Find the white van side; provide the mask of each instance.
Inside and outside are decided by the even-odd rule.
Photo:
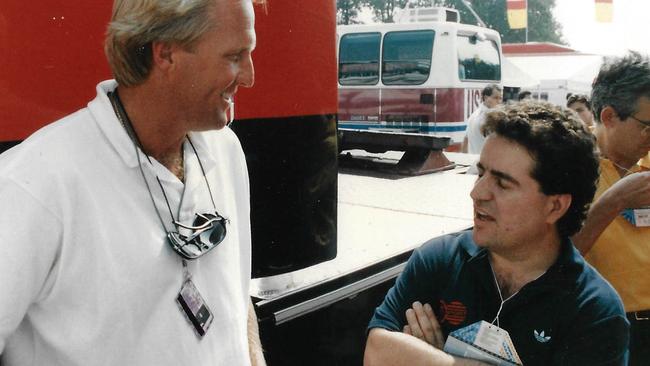
[[[402,23],[341,26],[337,27],[338,39],[339,127],[349,129],[409,132],[452,137],[452,151],[461,143],[465,133],[467,119],[480,102],[480,91],[490,83],[501,84],[501,64],[502,56],[500,35],[496,31],[486,28],[454,22]]]

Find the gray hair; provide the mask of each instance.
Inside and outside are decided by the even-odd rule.
[[[210,28],[210,16],[208,10],[215,0],[115,0],[111,21],[108,27],[105,42],[105,51],[109,64],[118,83],[125,86],[132,86],[140,84],[148,77],[152,62],[151,44],[155,41],[176,43],[191,50],[195,41]]]
[[[595,119],[600,123],[600,114],[605,106],[611,106],[616,112],[619,118],[623,120],[636,113],[638,105],[638,99],[643,96],[650,97],[650,59],[646,56],[634,51],[630,51],[626,56],[620,57],[607,58],[601,68],[592,86],[591,100],[591,104]]]

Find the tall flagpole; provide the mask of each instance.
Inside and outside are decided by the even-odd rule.
[[[529,24],[528,17],[528,0],[526,0],[526,20],[525,37],[525,43],[528,43],[528,28]]]

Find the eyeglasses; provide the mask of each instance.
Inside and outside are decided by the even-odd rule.
[[[192,225],[185,225],[177,221],[173,222],[177,229],[182,228],[192,232],[188,235],[184,235],[179,232],[168,232],[167,235],[169,242],[174,251],[182,257],[188,260],[197,259],[216,247],[225,239],[227,231],[226,226],[229,220],[221,216],[216,212],[213,214],[197,214]]]
[[[637,118],[632,115],[629,117],[643,125],[643,132],[647,133],[650,132],[650,121],[643,121]]]

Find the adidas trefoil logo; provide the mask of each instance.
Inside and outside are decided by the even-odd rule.
[[[534,336],[537,341],[541,343],[545,343],[551,340],[551,336],[545,336],[545,332],[543,331],[541,331],[541,333],[536,330],[534,330]]]

